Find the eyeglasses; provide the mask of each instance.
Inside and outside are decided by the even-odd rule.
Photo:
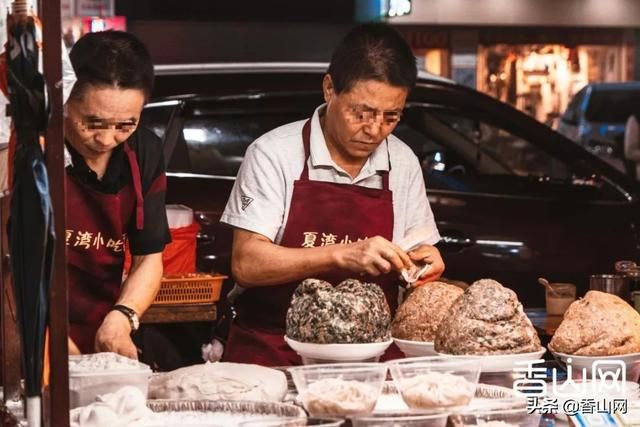
[[[113,120],[109,120],[97,118],[90,118],[75,122],[82,127],[83,130],[90,130],[90,131],[115,129],[117,131],[123,133],[129,133],[135,130],[137,123],[135,120],[117,121]]]
[[[382,123],[389,125],[395,124],[399,122],[402,115],[402,111],[381,111],[362,106],[351,106],[347,110],[350,120],[356,123],[369,123],[378,122],[380,117],[382,117]]]

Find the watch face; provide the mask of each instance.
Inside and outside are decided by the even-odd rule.
[[[134,332],[138,330],[139,328],[139,324],[140,324],[138,315],[136,313],[132,313],[134,314],[130,317],[130,319],[132,323],[132,327]]]

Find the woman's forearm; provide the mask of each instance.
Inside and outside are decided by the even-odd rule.
[[[148,255],[133,257],[131,269],[129,274],[123,285],[117,304],[121,304],[134,309],[140,317],[152,303],[159,289],[163,271],[162,252]]]

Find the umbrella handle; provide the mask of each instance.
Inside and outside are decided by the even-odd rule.
[[[42,427],[41,410],[41,400],[40,396],[34,396],[32,397],[27,397],[26,402],[26,409],[27,423],[28,427]]]

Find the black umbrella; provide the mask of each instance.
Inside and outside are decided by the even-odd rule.
[[[27,0],[14,2],[13,13],[6,19],[9,35],[7,54],[7,74],[11,113],[16,139],[16,146],[13,164],[13,184],[11,196],[9,231],[9,243],[22,347],[22,355],[27,401],[27,418],[29,426],[41,426],[41,397],[45,330],[47,322],[49,287],[52,270],[53,252],[55,237],[53,226],[53,214],[43,150],[39,143],[39,137],[46,128],[44,81],[38,70],[38,49],[36,43],[35,19],[27,14]]]

